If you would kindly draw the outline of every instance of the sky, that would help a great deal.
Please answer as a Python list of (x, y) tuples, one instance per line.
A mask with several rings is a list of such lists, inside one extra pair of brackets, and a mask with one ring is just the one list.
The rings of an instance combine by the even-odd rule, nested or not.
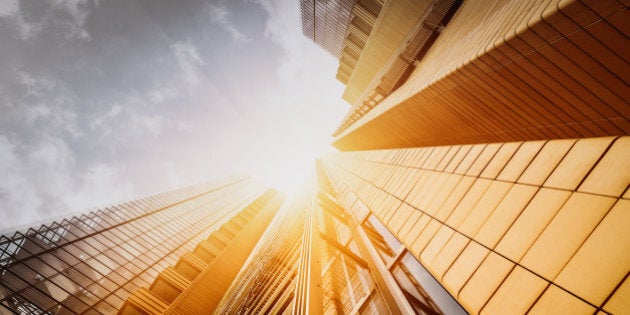
[(176, 0), (0, 0), (0, 230), (8, 230), (76, 212), (81, 212), (237, 173), (249, 173), (267, 185), (290, 190), (312, 169), (315, 157), (332, 150), (330, 135), (350, 106), (340, 99), (344, 86), (334, 78), (339, 61), (302, 35), (298, 1), (292, 0)]

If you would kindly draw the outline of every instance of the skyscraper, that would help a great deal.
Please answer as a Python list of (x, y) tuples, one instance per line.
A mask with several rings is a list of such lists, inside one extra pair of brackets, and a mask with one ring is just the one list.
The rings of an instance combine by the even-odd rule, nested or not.
[(221, 313), (348, 313), (397, 314), (418, 312), (422, 314), (465, 313), (462, 309), (395, 238), (361, 201), (333, 187), (322, 167), (318, 165), (317, 179), (284, 202), (284, 196), (272, 190), (265, 190), (245, 177), (233, 177), (208, 184), (195, 186), (138, 200), (53, 223), (3, 238), (2, 300), (3, 314), (68, 314), (72, 313), (101, 314), (194, 314), (214, 312)]
[(630, 154), (627, 50), (629, 46), (627, 8), (617, 1), (377, 0), (300, 0), (304, 34), (341, 60), (336, 78), (347, 85), (343, 97), (352, 107), (334, 134), (336, 147), (345, 152), (327, 155), (316, 161), (314, 178), (291, 197), (268, 190), (241, 176), (138, 200), (0, 238), (2, 312), (24, 314), (61, 313), (178, 314), (414, 314), (523, 314), (621, 314), (630, 310), (630, 228)]
[(272, 201), (276, 192), (267, 191), (247, 177), (237, 176), (201, 185), (193, 186), (113, 206), (0, 237), (1, 261), (0, 289), (1, 295), (0, 314), (28, 314), (115, 313), (134, 290), (152, 284), (154, 279), (169, 275), (173, 267), (187, 277), (192, 277), (196, 265), (204, 266), (210, 255), (221, 246), (222, 236), (235, 226), (247, 223), (253, 214)]
[[(428, 273), (367, 209), (360, 201), (341, 200), (322, 169), (318, 165), (317, 184), (306, 185), (281, 206), (269, 226), (263, 223), (260, 234), (254, 236), (258, 242), (255, 248), (232, 247), (234, 241), (224, 241), (227, 245), (217, 251), (201, 273), (189, 278), (186, 284), (181, 286), (173, 296), (160, 295), (157, 283), (161, 281), (159, 275), (149, 290), (141, 288), (130, 295), (119, 314), (193, 314), (206, 313), (235, 314), (295, 314), (343, 313), (400, 314), (409, 313), (432, 314), (465, 314), (462, 308), (430, 277)], [(229, 264), (212, 265), (216, 260), (223, 260)], [(172, 278), (182, 271), (174, 270)], [(431, 294), (427, 293), (425, 287), (431, 287)], [(248, 225), (242, 230), (250, 230)], [(231, 274), (228, 280), (225, 274)]]
[[(400, 314), (461, 314), (465, 313), (453, 299), (430, 277), (426, 271), (365, 207), (361, 202), (349, 196), (339, 194), (330, 183), (324, 169), (317, 165), (317, 181), (305, 186), (284, 205), (264, 235), (217, 308), (197, 308), (196, 312), (228, 314)], [(431, 295), (425, 291), (425, 287), (431, 287)]]
[(304, 34), (341, 58), (337, 78), (347, 86), (342, 97), (352, 106), (335, 135), (334, 145), (341, 150), (360, 150), (369, 149), (592, 137), (627, 134), (629, 130), (627, 39), (627, 11), (624, 5), (615, 1), (564, 1), (558, 2), (477, 0), (460, 3), (456, 1), (379, 1), (373, 0), (329, 2), (303, 0), (301, 4)]
[(626, 313), (630, 307), (628, 271), (630, 267), (630, 216), (630, 162), (628, 60), (628, 11), (624, 5), (615, 1), (346, 1), (303, 1), (301, 5), (305, 35), (340, 59), (337, 78), (347, 86), (342, 97), (352, 105), (335, 134), (334, 145), (342, 151), (355, 151), (325, 156), (321, 163), (333, 186), (360, 201), (469, 313), (501, 314), (506, 313)]

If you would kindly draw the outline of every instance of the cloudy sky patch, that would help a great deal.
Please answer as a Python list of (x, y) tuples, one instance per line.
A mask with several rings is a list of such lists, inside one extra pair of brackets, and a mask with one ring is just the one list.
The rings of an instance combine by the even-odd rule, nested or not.
[(330, 134), (348, 107), (339, 99), (343, 86), (334, 79), (337, 61), (301, 35), (298, 1), (246, 0), (224, 1), (118, 0), (2, 0), (0, 6), (0, 113), (0, 201), (0, 229), (9, 229), (63, 215), (209, 180), (238, 172), (248, 172), (272, 186), (288, 186), (287, 178), (304, 173), (318, 153), (329, 149)]
[(232, 13), (225, 5), (224, 3), (211, 3), (207, 6), (211, 23), (220, 27), (228, 33), (231, 37), (234, 42), (246, 43), (251, 42), (251, 38), (248, 37), (238, 30), (237, 27), (231, 19)]

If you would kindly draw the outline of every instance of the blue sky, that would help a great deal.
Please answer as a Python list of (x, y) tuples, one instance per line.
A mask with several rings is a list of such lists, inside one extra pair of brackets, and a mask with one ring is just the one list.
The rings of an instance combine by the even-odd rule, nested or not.
[(318, 154), (330, 150), (330, 135), (349, 106), (341, 100), (343, 85), (334, 79), (338, 61), (301, 35), (298, 1), (251, 0), (213, 1), (129, 0), (0, 0), (0, 192), (0, 229), (5, 229), (200, 182), (238, 172), (248, 172), (270, 185), (289, 188), (302, 179)]

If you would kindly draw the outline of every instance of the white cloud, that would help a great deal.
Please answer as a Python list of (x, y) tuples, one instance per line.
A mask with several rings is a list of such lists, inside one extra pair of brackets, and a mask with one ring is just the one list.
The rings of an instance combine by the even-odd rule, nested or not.
[(38, 134), (48, 130), (53, 130), (56, 132), (62, 131), (75, 138), (81, 137), (83, 134), (78, 127), (77, 115), (74, 108), (75, 94), (65, 86), (64, 82), (53, 76), (42, 74), (35, 74), (21, 70), (15, 70), (15, 74), (12, 79), (24, 89), (17, 91), (16, 98), (9, 103), (3, 114), (12, 116), (16, 120), (25, 123), (29, 128), (33, 128)]
[(33, 105), (26, 105), (24, 108), (24, 114), (23, 112), (25, 122), (29, 125), (34, 126), (39, 123), (48, 119), (53, 113), (53, 109), (50, 107), (43, 104), (37, 104)]
[(86, 207), (101, 207), (105, 205), (132, 198), (134, 190), (132, 185), (121, 176), (124, 172), (112, 166), (104, 164), (97, 164), (88, 168), (82, 175), (79, 181), (81, 185), (75, 193), (66, 196), (68, 204), (73, 205), (74, 209), (84, 213)]
[(25, 87), (27, 91), (26, 96), (41, 96), (42, 93), (49, 92), (53, 89), (54, 83), (50, 80), (41, 76), (36, 76), (24, 71), (18, 71), (16, 74), (20, 83)]
[(5, 228), (29, 222), (37, 218), (37, 210), (41, 205), (41, 200), (31, 188), (28, 179), (24, 176), (22, 176), (23, 170), (20, 159), (15, 151), (17, 147), (6, 137), (0, 135), (0, 171), (3, 175), (2, 181), (0, 181), (0, 225)]
[(185, 42), (177, 42), (171, 46), (174, 55), (179, 68), (183, 75), (184, 82), (187, 84), (190, 91), (201, 83), (202, 79), (202, 73), (199, 68), (201, 66), (205, 64), (205, 63), (198, 52), (197, 48), (189, 41)]
[(25, 148), (28, 163), (47, 172), (53, 169), (66, 169), (75, 163), (74, 157), (65, 141), (60, 138), (49, 136), (51, 135), (44, 135), (34, 146)]
[(112, 151), (116, 151), (116, 147), (115, 143), (126, 141), (128, 136), (142, 136), (147, 133), (156, 138), (161, 133), (165, 121), (164, 118), (158, 115), (152, 115), (146, 111), (147, 104), (140, 97), (133, 96), (118, 104), (112, 105), (108, 111), (92, 119), (89, 124), (90, 129), (99, 133), (101, 140), (108, 139), (115, 141), (112, 144), (114, 148)]
[[(91, 117), (88, 125), (91, 131), (95, 132), (103, 143), (108, 142), (112, 154), (116, 154), (118, 146), (125, 142), (135, 140), (148, 135), (155, 137), (159, 136), (166, 125), (170, 124), (170, 121), (162, 115), (160, 105), (165, 102), (179, 95), (178, 90), (167, 88), (152, 88), (145, 92), (141, 92), (134, 90), (123, 98), (103, 110), (98, 114)], [(202, 62), (194, 52), (182, 53), (182, 54), (198, 61)], [(188, 70), (197, 72), (193, 65), (188, 64), (184, 67), (192, 67)], [(188, 80), (198, 80), (196, 72), (193, 79)]]
[(27, 145), (12, 141), (6, 136), (0, 135), (0, 174), (4, 175), (0, 183), (0, 229), (13, 228), (22, 225), (46, 221), (52, 216), (56, 216), (104, 203), (122, 199), (129, 197), (131, 190), (129, 186), (120, 185), (121, 179), (120, 172), (112, 167), (98, 164), (90, 167), (84, 172), (78, 171), (75, 155), (63, 139), (46, 134), (35, 142)]
[[(57, 52), (64, 56), (78, 56), (78, 61), (103, 72), (71, 72), (68, 79), (93, 78), (95, 83), (74, 84), (63, 80), (74, 63), (38, 62), (31, 68), (7, 68), (6, 75), (11, 78), (11, 85), (0, 86), (0, 183), (0, 226), (12, 226), (45, 217), (52, 211), (59, 215), (69, 210), (79, 210), (129, 197), (134, 188), (143, 193), (155, 192), (249, 168), (255, 174), (279, 178), (301, 173), (304, 165), (312, 166), (313, 156), (320, 147), (328, 144), (326, 124), (337, 124), (336, 112), (348, 108), (339, 100), (340, 89), (334, 78), (335, 60), (301, 37), (295, 1), (261, 2), (269, 14), (265, 35), (284, 50), (284, 55), (276, 59), (277, 46), (250, 44), (247, 48), (263, 50), (250, 52), (264, 55), (283, 64), (277, 72), (262, 73), (273, 83), (246, 91), (232, 86), (226, 91), (219, 90), (204, 73), (214, 62), (225, 62), (219, 59), (205, 59), (200, 48), (217, 43), (203, 36), (207, 30), (190, 30), (189, 37), (175, 37), (165, 51), (154, 51), (160, 62), (155, 64), (149, 56), (140, 63), (124, 63), (130, 55), (122, 48), (115, 53), (120, 59), (107, 60), (107, 54), (99, 51), (86, 58), (84, 46), (98, 43), (72, 43), (80, 46), (60, 44)], [(234, 42), (226, 35), (227, 44), (237, 44), (249, 39), (239, 32), (240, 26), (227, 10), (205, 8), (199, 15), (214, 24), (216, 31), (231, 35)], [(74, 17), (63, 14), (64, 22), (83, 26), (89, 19), (93, 1), (40, 1), (48, 8), (54, 3), (54, 13), (71, 12)], [(20, 13), (18, 8), (7, 20), (23, 18), (25, 38), (41, 32), (42, 39), (58, 41), (59, 32), (69, 30), (58, 26), (51, 31), (47, 27), (53, 22), (43, 17)], [(158, 69), (143, 76), (155, 80), (148, 88), (143, 81), (120, 88), (120, 84), (107, 84), (110, 63), (112, 71), (124, 81), (126, 73), (142, 75), (145, 68)], [(233, 94), (246, 92), (256, 96), (256, 106), (229, 106), (237, 100)], [(86, 135), (78, 140), (67, 136), (77, 125)], [(19, 44), (25, 47), (31, 44), (38, 49), (38, 41)], [(182, 102), (187, 107), (177, 108), (168, 105)], [(18, 74), (16, 70), (27, 69), (28, 73)], [(83, 91), (73, 90), (84, 86), (89, 87)], [(156, 169), (165, 171), (156, 177)], [(43, 65), (48, 70), (35, 71)], [(173, 63), (174, 68), (160, 66)], [(228, 8), (231, 2), (222, 1)]]
[(164, 175), (165, 179), (169, 184), (170, 186), (175, 187), (182, 187), (187, 184), (181, 177), (179, 173), (178, 165), (174, 162), (170, 160), (162, 162), (162, 169), (161, 171)]
[(152, 136), (156, 137), (161, 133), (164, 120), (161, 116), (150, 116), (146, 114), (141, 115), (134, 115), (132, 120), (131, 125), (134, 130), (141, 130), (148, 131)]
[(11, 16), (17, 13), (18, 9), (19, 9), (18, 0), (0, 0), (0, 17)]
[[(335, 80), (335, 73), (338, 63), (336, 59), (307, 39), (302, 33), (299, 18), (299, 2), (289, 2), (281, 0), (251, 0), (260, 5), (266, 12), (268, 16), (264, 34), (267, 38), (281, 46), (286, 53), (278, 70), (279, 79), (284, 83), (294, 85), (303, 92), (311, 92), (319, 90), (331, 91), (322, 87), (312, 88), (305, 80), (317, 81), (319, 85), (324, 84), (336, 91), (343, 87)], [(329, 97), (332, 93), (325, 93)], [(298, 15), (298, 19), (296, 22), (296, 15)]]
[(85, 21), (89, 13), (86, 9), (86, 5), (87, 6), (91, 3), (98, 5), (99, 0), (53, 0), (52, 3), (57, 7), (61, 7), (67, 10), (72, 16), (74, 20), (77, 24), (82, 25)]
[(93, 119), (91, 121), (89, 125), (92, 130), (94, 130), (102, 126), (105, 122), (105, 121), (115, 117), (121, 114), (123, 110), (121, 106), (116, 104), (116, 105), (111, 106), (110, 110), (108, 112)]
[(192, 125), (189, 123), (182, 121), (177, 121), (175, 125), (177, 130), (180, 131), (187, 132), (191, 132), (193, 129)]
[[(310, 109), (317, 108), (324, 106), (332, 108), (334, 112), (343, 113), (348, 108), (340, 97), (344, 86), (334, 78), (338, 62), (335, 58), (306, 38), (302, 33), (299, 21), (299, 2), (295, 1), (271, 0), (251, 0), (260, 5), (266, 12), (268, 17), (264, 34), (268, 38), (279, 45), (286, 52), (277, 71), (278, 78), (285, 85), (288, 95), (277, 95), (278, 100), (294, 97), (302, 99), (302, 107)], [(331, 115), (328, 119), (336, 124), (335, 115)], [(328, 91), (322, 94), (321, 91)]]
[(89, 13), (88, 8), (90, 4), (98, 5), (99, 0), (55, 0), (52, 3), (56, 8), (60, 8), (66, 10), (72, 18), (71, 23), (66, 23), (66, 27), (68, 31), (67, 37), (76, 37), (85, 40), (91, 40), (90, 34), (84, 29), (84, 25)]
[[(50, 30), (61, 36), (89, 41), (91, 37), (84, 27), (86, 21), (90, 13), (90, 7), (98, 5), (99, 0), (64, 0), (42, 1), (38, 5), (43, 7), (28, 13), (23, 11), (18, 0), (0, 0), (0, 18), (5, 18), (10, 19), (13, 23), (13, 29), (17, 32), (17, 36), (23, 40), (29, 40), (43, 31)], [(70, 17), (69, 19), (59, 18), (55, 11), (63, 11)]]
[(227, 32), (231, 37), (234, 42), (246, 43), (251, 42), (251, 38), (248, 37), (237, 29), (231, 19), (232, 14), (224, 5), (218, 4), (209, 4), (208, 7), (210, 22), (215, 25), (219, 26)]
[[(173, 99), (179, 95), (179, 91), (177, 89), (171, 88), (166, 88), (160, 87), (162, 88), (155, 88), (147, 92), (147, 96), (150, 101), (155, 104), (158, 104), (163, 103), (169, 100)], [(197, 56), (198, 58), (198, 53)]]
[(12, 16), (20, 38), (25, 41), (33, 37), (39, 33), (39, 32), (45, 28), (43, 21), (35, 22), (27, 22), (23, 14), (20, 12)]
[(23, 13), (20, 9), (19, 0), (0, 0), (0, 18), (4, 18), (13, 21), (13, 27), (16, 31), (19, 38), (26, 40), (32, 37), (36, 34), (43, 29), (43, 21), (35, 22), (30, 21), (26, 21), (25, 17)]

